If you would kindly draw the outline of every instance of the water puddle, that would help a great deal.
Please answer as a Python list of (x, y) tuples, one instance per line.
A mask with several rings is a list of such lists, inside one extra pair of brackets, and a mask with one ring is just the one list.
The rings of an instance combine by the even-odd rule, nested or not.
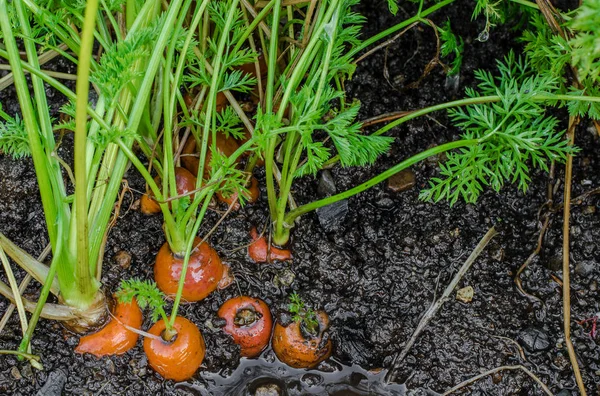
[(201, 372), (200, 377), (192, 383), (187, 382), (176, 385), (177, 388), (199, 396), (235, 396), (276, 395), (288, 396), (311, 395), (356, 396), (404, 396), (406, 392), (405, 386), (400, 384), (386, 384), (384, 378), (387, 371), (383, 370), (376, 372), (368, 371), (356, 365), (347, 366), (330, 359), (331, 371), (295, 369), (281, 363), (270, 350), (258, 359), (250, 359), (242, 358), (239, 365), (235, 371), (226, 376), (219, 373)]

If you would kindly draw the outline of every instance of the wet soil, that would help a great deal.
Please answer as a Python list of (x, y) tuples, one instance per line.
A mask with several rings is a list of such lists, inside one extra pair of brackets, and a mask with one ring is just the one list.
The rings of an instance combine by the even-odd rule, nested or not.
[[(304, 215), (292, 232), (293, 263), (253, 264), (245, 252), (251, 226), (264, 227), (267, 221), (266, 193), (262, 189), (260, 202), (228, 217), (209, 240), (233, 270), (237, 282), (199, 303), (184, 306), (180, 313), (196, 323), (204, 334), (208, 353), (202, 369), (189, 382), (178, 384), (163, 380), (148, 367), (141, 344), (123, 356), (100, 359), (73, 353), (78, 338), (54, 322), (42, 321), (35, 333), (33, 349), (42, 356), (45, 371), (36, 371), (12, 357), (0, 358), (0, 394), (33, 395), (44, 386), (49, 376), (65, 380), (63, 395), (138, 395), (143, 394), (238, 395), (252, 394), (262, 383), (273, 382), (287, 395), (312, 394), (356, 394), (425, 395), (443, 391), (468, 378), (497, 366), (523, 364), (539, 376), (554, 392), (563, 395), (577, 394), (562, 332), (561, 270), (562, 222), (560, 211), (553, 216), (541, 253), (522, 275), (525, 288), (544, 302), (540, 306), (518, 293), (512, 276), (536, 246), (540, 227), (539, 210), (546, 200), (547, 174), (535, 172), (529, 191), (524, 194), (509, 185), (499, 194), (486, 191), (476, 205), (421, 202), (417, 193), (439, 169), (435, 158), (414, 166), (416, 186), (405, 192), (392, 192), (384, 182), (348, 201), (348, 214), (325, 232), (316, 213)], [(481, 21), (469, 23), (472, 3), (461, 0), (431, 18), (438, 24), (451, 17), (455, 31), (465, 39), (465, 58), (458, 89), (448, 85), (439, 66), (415, 89), (407, 89), (435, 53), (435, 37), (429, 27), (416, 27), (386, 49), (362, 61), (352, 83), (347, 86), (350, 96), (362, 100), (361, 119), (396, 110), (413, 109), (461, 97), (464, 87), (473, 85), (472, 71), (478, 68), (494, 69), (493, 61), (516, 46), (511, 25), (493, 30), (488, 42), (475, 41), (483, 26)], [(325, 309), (331, 316), (334, 358), (315, 371), (296, 371), (280, 364), (269, 349), (257, 360), (239, 359), (239, 351), (213, 323), (217, 309), (227, 299), (241, 293), (263, 298), (276, 314), (286, 308), (287, 296), (294, 290), (313, 307)], [(571, 222), (572, 304), (572, 337), (589, 394), (600, 394), (600, 345), (590, 336), (591, 325), (575, 323), (600, 312), (600, 263), (600, 197), (592, 195), (573, 206)], [(14, 161), (0, 155), (0, 230), (34, 256), (40, 253), (48, 241), (31, 161)], [(132, 209), (124, 213), (110, 234), (105, 257), (103, 282), (107, 290), (114, 290), (121, 278), (137, 277), (150, 278), (155, 254), (164, 241), (160, 217), (147, 217)], [(397, 139), (390, 153), (373, 166), (362, 169), (331, 169), (338, 192), (355, 185), (415, 153), (459, 136), (444, 114), (437, 113), (390, 131)], [(420, 337), (400, 367), (398, 384), (386, 387), (382, 379), (396, 352), (403, 348), (426, 309), (447, 284), (486, 231), (494, 224), (500, 232), (459, 284), (475, 288), (472, 302), (448, 301)], [(574, 160), (573, 197), (600, 187), (600, 143), (593, 129), (584, 123), (577, 131), (576, 143), (582, 150)], [(543, 391), (523, 372), (513, 371), (488, 376), (463, 391), (466, 395), (538, 395)], [(360, 9), (367, 17), (366, 37), (395, 23), (381, 0)], [(318, 179), (303, 178), (292, 192), (300, 204), (317, 198)], [(20, 340), (19, 326), (15, 315), (0, 337), (0, 349), (16, 349)], [(126, 176), (137, 200), (145, 184), (132, 169)], [(113, 258), (121, 250), (133, 255), (131, 266), (122, 269)], [(554, 200), (562, 200), (563, 165), (558, 165), (556, 175), (559, 186)], [(210, 212), (200, 233), (205, 234), (219, 217), (219, 212)], [(68, 140), (58, 153), (69, 161)], [(407, 6), (400, 16), (414, 15), (413, 6)], [(5, 106), (11, 93), (7, 90), (0, 99)], [(0, 313), (7, 307), (4, 300), (0, 302)], [(261, 170), (256, 171), (260, 181), (265, 178)], [(27, 292), (35, 293), (35, 284)]]

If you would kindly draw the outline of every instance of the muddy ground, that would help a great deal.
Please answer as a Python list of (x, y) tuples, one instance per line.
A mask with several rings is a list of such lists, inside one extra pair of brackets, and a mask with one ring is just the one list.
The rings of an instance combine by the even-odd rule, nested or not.
[[(515, 272), (535, 247), (540, 227), (538, 211), (546, 199), (548, 175), (536, 172), (526, 195), (508, 185), (500, 194), (485, 192), (477, 205), (420, 202), (417, 193), (438, 170), (436, 161), (428, 160), (414, 167), (415, 187), (396, 194), (383, 183), (348, 201), (348, 214), (326, 231), (315, 213), (305, 215), (293, 231), (294, 263), (254, 265), (241, 247), (249, 242), (248, 231), (254, 225), (262, 228), (267, 220), (266, 194), (263, 188), (260, 202), (228, 217), (209, 240), (235, 272), (236, 283), (201, 302), (183, 307), (181, 313), (199, 325), (207, 343), (207, 359), (193, 380), (180, 384), (163, 380), (148, 367), (140, 343), (125, 356), (100, 359), (73, 353), (78, 338), (53, 322), (41, 321), (33, 340), (33, 350), (42, 356), (45, 371), (33, 371), (28, 365), (6, 355), (0, 359), (0, 394), (33, 395), (51, 378), (66, 395), (118, 395), (161, 394), (223, 395), (250, 394), (264, 382), (276, 382), (286, 394), (434, 394), (496, 366), (523, 364), (559, 395), (577, 394), (562, 332), (561, 272), (562, 220), (560, 211), (553, 215), (541, 254), (522, 275), (525, 288), (543, 301), (542, 306), (519, 294), (512, 279)], [(413, 109), (461, 97), (464, 87), (473, 85), (472, 70), (480, 68), (494, 69), (492, 60), (517, 47), (510, 26), (494, 30), (486, 43), (475, 41), (482, 27), (481, 21), (470, 23), (471, 3), (461, 0), (431, 18), (438, 24), (450, 17), (456, 30), (465, 40), (465, 58), (458, 89), (448, 86), (439, 66), (415, 89), (404, 88), (417, 79), (435, 51), (434, 35), (429, 27), (413, 29), (387, 49), (363, 61), (347, 91), (362, 102), (361, 120), (394, 110)], [(238, 349), (211, 323), (221, 302), (241, 293), (263, 298), (276, 313), (282, 311), (292, 290), (297, 292), (315, 308), (323, 308), (331, 315), (335, 357), (318, 371), (306, 372), (284, 368), (269, 350), (259, 360), (243, 360), (239, 368)], [(590, 394), (600, 394), (600, 347), (590, 334), (591, 326), (575, 323), (599, 312), (600, 198), (593, 194), (572, 207), (571, 239), (573, 341), (578, 354), (584, 379)], [(34, 256), (40, 254), (47, 241), (32, 163), (28, 160), (15, 161), (0, 155), (0, 230)], [(120, 278), (151, 277), (154, 256), (164, 241), (160, 216), (148, 218), (131, 209), (121, 217), (108, 238), (103, 282), (108, 291), (115, 289)], [(338, 192), (355, 185), (413, 154), (459, 136), (444, 114), (438, 113), (409, 123), (390, 132), (397, 138), (392, 151), (373, 167), (330, 170)], [(472, 302), (448, 301), (420, 337), (399, 369), (399, 385), (385, 386), (382, 380), (385, 371), (375, 375), (367, 370), (389, 367), (395, 353), (403, 348), (430, 302), (441, 292), (487, 230), (494, 225), (501, 231), (459, 284), (475, 288)], [(600, 187), (600, 141), (586, 122), (577, 131), (576, 144), (583, 149), (574, 160), (573, 197)], [(463, 390), (466, 395), (541, 395), (541, 388), (522, 372), (512, 371), (489, 376)], [(368, 18), (366, 37), (395, 23), (381, 0), (360, 9)], [(298, 182), (293, 193), (300, 204), (319, 197), (318, 179), (304, 178)], [(16, 314), (0, 337), (0, 349), (16, 349), (21, 338)], [(132, 169), (126, 176), (138, 199), (144, 183)], [(133, 255), (132, 265), (124, 270), (113, 258), (121, 250)], [(562, 200), (563, 166), (557, 166), (557, 204)], [(208, 232), (220, 213), (210, 213), (200, 234)], [(5, 107), (15, 106), (9, 89), (0, 98)], [(69, 161), (68, 138), (59, 153)], [(399, 13), (412, 16), (415, 8), (409, 5)], [(0, 313), (7, 307), (4, 299), (0, 304)]]

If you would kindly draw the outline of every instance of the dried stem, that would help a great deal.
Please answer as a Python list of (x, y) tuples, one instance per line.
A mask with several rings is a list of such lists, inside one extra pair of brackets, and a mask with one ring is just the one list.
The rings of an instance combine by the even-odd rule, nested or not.
[[(563, 324), (566, 344), (570, 360), (579, 390), (582, 396), (586, 396), (587, 394), (582, 378), (573, 344), (571, 340), (571, 316), (570, 293), (570, 263), (569, 258), (570, 238), (570, 216), (572, 173), (573, 158), (571, 154), (568, 154), (565, 170), (563, 221), (563, 288)], [(568, 131), (569, 146), (574, 145), (575, 127), (579, 121), (571, 116)]]
[(386, 382), (392, 382), (396, 380), (398, 368), (416, 341), (421, 332), (426, 328), (429, 323), (434, 317), (442, 306), (450, 297), (450, 295), (463, 277), (497, 232), (493, 226), (487, 232), (464, 263), (445, 290), (441, 297), (430, 306), (424, 314), (410, 339), (402, 351), (396, 356), (386, 377)]

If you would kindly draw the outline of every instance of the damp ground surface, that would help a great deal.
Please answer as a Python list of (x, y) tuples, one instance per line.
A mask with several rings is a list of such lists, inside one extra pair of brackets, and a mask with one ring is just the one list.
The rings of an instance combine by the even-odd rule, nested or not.
[[(563, 337), (561, 287), (562, 211), (554, 213), (540, 254), (522, 274), (524, 288), (543, 303), (519, 294), (512, 276), (537, 245), (540, 212), (550, 180), (546, 173), (534, 173), (529, 191), (524, 194), (508, 184), (500, 194), (486, 191), (476, 205), (421, 202), (418, 193), (439, 170), (436, 158), (412, 167), (415, 185), (404, 192), (393, 192), (385, 182), (347, 201), (347, 207), (337, 208), (338, 218), (322, 225), (316, 212), (305, 215), (292, 231), (293, 262), (257, 265), (249, 261), (245, 248), (251, 226), (264, 227), (267, 221), (266, 192), (262, 189), (260, 202), (229, 216), (209, 240), (232, 269), (237, 282), (199, 303), (183, 306), (180, 313), (196, 323), (204, 334), (208, 351), (204, 364), (192, 380), (179, 384), (163, 380), (149, 368), (140, 343), (124, 356), (99, 359), (73, 353), (78, 338), (54, 322), (41, 321), (33, 339), (33, 350), (42, 356), (45, 371), (36, 371), (12, 357), (0, 357), (0, 394), (33, 395), (43, 388), (45, 394), (86, 395), (138, 395), (142, 394), (187, 395), (250, 395), (263, 384), (275, 384), (284, 394), (385, 395), (420, 395), (440, 393), (479, 373), (503, 365), (525, 365), (556, 393), (565, 396), (577, 393)], [(473, 69), (494, 70), (493, 60), (517, 47), (510, 26), (493, 30), (487, 43), (475, 41), (484, 24), (470, 21), (472, 3), (461, 0), (431, 18), (438, 25), (450, 16), (455, 31), (465, 38), (465, 58), (458, 86), (447, 81), (439, 66), (415, 88), (409, 88), (435, 53), (435, 36), (427, 25), (414, 28), (387, 48), (361, 62), (347, 92), (362, 102), (361, 120), (395, 110), (414, 109), (462, 97), (465, 86), (473, 86)], [(227, 299), (241, 293), (264, 299), (276, 315), (286, 308), (287, 296), (294, 290), (310, 305), (327, 311), (332, 319), (331, 335), (335, 345), (333, 358), (317, 370), (301, 371), (282, 366), (268, 349), (258, 360), (240, 360), (238, 349), (213, 323), (217, 309)], [(600, 195), (590, 195), (573, 205), (571, 223), (572, 337), (589, 394), (600, 393), (600, 347), (590, 334), (591, 324), (576, 323), (600, 312)], [(319, 183), (341, 191), (356, 185), (417, 152), (459, 137), (444, 114), (436, 113), (390, 131), (396, 140), (390, 153), (365, 169), (333, 169), (328, 173), (298, 181), (292, 194), (300, 204), (320, 197)], [(16, 161), (0, 156), (0, 230), (32, 255), (39, 255), (48, 241), (32, 163), (28, 160)], [(103, 283), (107, 291), (115, 291), (120, 278), (151, 278), (154, 256), (164, 241), (160, 217), (147, 217), (134, 210), (124, 211), (109, 237), (105, 255)], [(475, 290), (469, 304), (451, 298), (440, 310), (399, 367), (397, 384), (385, 386), (383, 378), (395, 355), (407, 342), (424, 312), (445, 287), (487, 230), (495, 225), (499, 232), (458, 286)], [(576, 144), (583, 149), (574, 160), (573, 198), (600, 187), (600, 141), (586, 122), (577, 131)], [(481, 380), (462, 391), (472, 395), (537, 395), (543, 392), (523, 371), (504, 371)], [(360, 9), (367, 18), (365, 37), (394, 24), (382, 0)], [(20, 330), (15, 314), (0, 337), (0, 349), (16, 349), (20, 341)], [(137, 199), (145, 186), (141, 178), (132, 169), (125, 175)], [(557, 166), (555, 204), (562, 201), (563, 165)], [(113, 259), (122, 250), (133, 256), (130, 267), (124, 268)], [(214, 211), (209, 214), (200, 233), (205, 234), (221, 215)], [(15, 107), (14, 97), (8, 89), (0, 97), (5, 108)], [(71, 142), (67, 136), (58, 154), (69, 161)], [(399, 11), (402, 18), (414, 15), (414, 8)], [(34, 296), (36, 285), (29, 287), (27, 295)], [(263, 170), (256, 170), (260, 181), (264, 180)], [(8, 304), (0, 301), (1, 313)], [(57, 94), (55, 107), (63, 100)], [(126, 197), (125, 208), (133, 202)]]

